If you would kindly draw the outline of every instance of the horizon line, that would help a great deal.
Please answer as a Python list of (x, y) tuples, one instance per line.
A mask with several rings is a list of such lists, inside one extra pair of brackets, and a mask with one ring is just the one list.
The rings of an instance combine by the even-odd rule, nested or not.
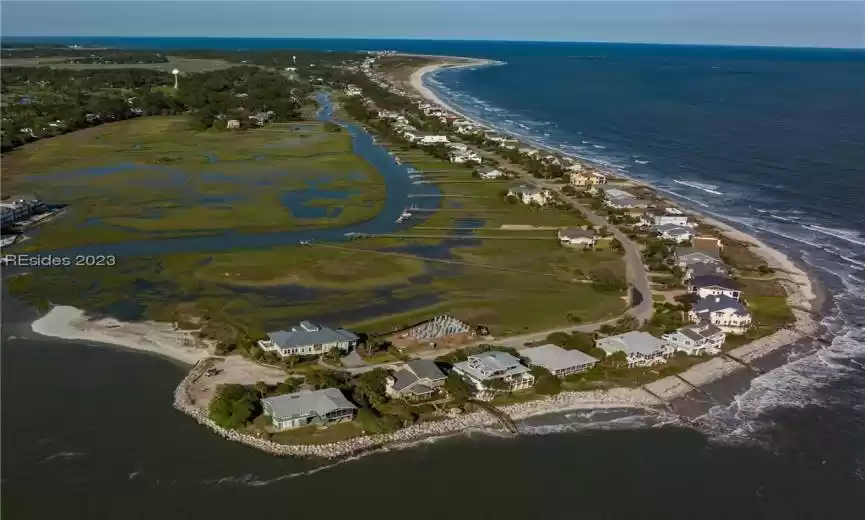
[(39, 36), (35, 35), (0, 36), (0, 43), (7, 40), (20, 39), (123, 39), (197, 39), (223, 40), (234, 39), (267, 40), (349, 40), (392, 41), (464, 42), (479, 43), (485, 42), (496, 43), (531, 43), (554, 44), (588, 44), (677, 46), (750, 48), (828, 50), (865, 51), (865, 44), (861, 47), (840, 47), (828, 45), (774, 44), (726, 43), (697, 43), (675, 42), (629, 41), (595, 40), (526, 40), (454, 38), (412, 37), (332, 36), (144, 36), (104, 35), (100, 36), (72, 35)]

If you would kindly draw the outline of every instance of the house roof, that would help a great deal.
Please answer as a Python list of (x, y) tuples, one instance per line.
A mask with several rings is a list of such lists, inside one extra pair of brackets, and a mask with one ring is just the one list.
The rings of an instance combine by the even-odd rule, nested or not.
[(517, 193), (521, 193), (531, 195), (533, 195), (541, 193), (541, 189), (540, 189), (535, 186), (527, 184), (521, 184), (511, 188), (510, 191)]
[(692, 245), (694, 250), (709, 253), (719, 257), (720, 251), (719, 241), (716, 237), (698, 236), (692, 240)]
[(675, 255), (678, 260), (685, 260), (690, 257), (696, 258), (695, 261), (701, 261), (696, 259), (698, 258), (712, 262), (721, 262), (719, 255), (710, 251), (700, 250), (690, 247), (683, 247), (675, 249)]
[(272, 417), (279, 419), (286, 419), (316, 415), (321, 416), (342, 409), (356, 409), (355, 405), (348, 401), (339, 389), (333, 388), (326, 388), (319, 390), (305, 390), (294, 393), (275, 396), (262, 399), (262, 403), (267, 403), (272, 411)]
[(710, 338), (715, 335), (722, 332), (720, 328), (710, 323), (703, 323), (699, 324), (690, 324), (676, 330), (694, 341), (701, 341)]
[(494, 377), (499, 377), (515, 375), (531, 371), (528, 368), (521, 364), (519, 359), (509, 353), (498, 351), (490, 351), (470, 356), (467, 361), (455, 364), (454, 367), (480, 380), (485, 380)]
[(723, 276), (708, 274), (694, 276), (690, 282), (691, 285), (695, 287), (719, 287), (729, 289), (738, 290), (741, 286), (736, 282)]
[(727, 272), (726, 266), (720, 264), (698, 263), (694, 263), (688, 267), (692, 277), (697, 276), (722, 274)]
[(661, 340), (645, 332), (637, 331), (631, 331), (624, 334), (602, 338), (597, 341), (597, 346), (609, 354), (620, 351), (630, 354), (652, 354), (664, 347), (665, 343)]
[(600, 361), (599, 360), (578, 350), (566, 350), (556, 345), (548, 344), (521, 350), (520, 354), (529, 359), (533, 364), (538, 365), (552, 372), (583, 365)]
[(626, 191), (622, 190), (618, 188), (608, 188), (603, 190), (605, 195), (608, 197), (616, 199), (635, 199), (636, 197), (632, 194)]
[(657, 230), (662, 233), (675, 234), (693, 234), (693, 230), (687, 227), (674, 224), (664, 224), (656, 227)]
[(405, 365), (411, 372), (415, 374), (417, 378), (422, 379), (426, 378), (432, 380), (443, 379), (446, 377), (436, 363), (430, 360), (422, 359), (410, 361)]
[(268, 336), (274, 344), (283, 349), (311, 345), (324, 344), (342, 341), (356, 341), (359, 337), (348, 330), (342, 329), (333, 329), (323, 326), (314, 324), (308, 321), (301, 321), (299, 325), (294, 327), (289, 331), (279, 331), (268, 333)]
[(561, 238), (573, 239), (578, 238), (592, 238), (595, 236), (595, 232), (593, 230), (577, 228), (567, 228), (558, 230), (558, 236)]
[(732, 309), (737, 315), (748, 315), (747, 309), (741, 302), (731, 297), (723, 295), (715, 295), (702, 298), (692, 306), (692, 311), (698, 314), (708, 313), (722, 311), (728, 309)]

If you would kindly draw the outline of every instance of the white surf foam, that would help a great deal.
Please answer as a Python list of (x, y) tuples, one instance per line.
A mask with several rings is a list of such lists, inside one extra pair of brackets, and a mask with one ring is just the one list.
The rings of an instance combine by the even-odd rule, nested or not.
[(674, 180), (673, 182), (690, 187), (712, 194), (717, 195), (723, 195), (722, 192), (717, 191), (718, 186), (714, 185), (696, 182), (679, 180)]

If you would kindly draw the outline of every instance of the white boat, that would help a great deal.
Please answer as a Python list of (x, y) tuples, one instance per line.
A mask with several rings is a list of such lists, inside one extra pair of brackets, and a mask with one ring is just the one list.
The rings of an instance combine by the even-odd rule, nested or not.
[(397, 218), (395, 222), (399, 223), (403, 222), (408, 219), (413, 215), (407, 210), (405, 210), (401, 215), (401, 216)]

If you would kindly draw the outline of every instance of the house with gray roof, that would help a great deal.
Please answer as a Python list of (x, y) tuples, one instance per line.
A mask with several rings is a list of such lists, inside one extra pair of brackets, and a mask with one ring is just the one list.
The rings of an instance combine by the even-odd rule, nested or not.
[(588, 248), (594, 247), (597, 240), (594, 230), (578, 228), (563, 228), (558, 231), (558, 238), (561, 244), (566, 246)]
[(707, 322), (716, 326), (726, 333), (739, 334), (746, 332), (752, 323), (752, 316), (741, 301), (724, 295), (715, 295), (699, 299), (691, 308), (688, 315), (689, 319), (695, 323)]
[(688, 289), (690, 293), (695, 293), (701, 298), (712, 296), (724, 295), (738, 300), (741, 295), (740, 285), (736, 282), (724, 276), (714, 275), (699, 275), (690, 279), (688, 283)]
[(678, 243), (688, 242), (694, 236), (694, 232), (692, 228), (675, 224), (664, 224), (656, 227), (656, 232), (661, 239), (672, 240)]
[(463, 377), (478, 390), (481, 399), (490, 397), (500, 390), (511, 391), (526, 389), (533, 385), (535, 379), (529, 368), (522, 364), (518, 358), (506, 352), (498, 351), (490, 351), (468, 356), (467, 361), (456, 363), (453, 368), (456, 373)]
[(578, 350), (567, 350), (552, 344), (547, 344), (539, 346), (525, 349), (520, 351), (521, 356), (527, 358), (530, 366), (536, 366), (541, 367), (547, 370), (557, 377), (564, 377), (568, 375), (585, 371), (591, 369), (599, 360)]
[(261, 400), (263, 411), (270, 418), (275, 429), (282, 430), (301, 427), (309, 425), (325, 425), (352, 420), (357, 410), (356, 406), (347, 400), (340, 390), (335, 388), (326, 388), (319, 390), (307, 390), (265, 398)]
[(710, 275), (725, 276), (729, 273), (727, 266), (723, 264), (709, 263), (696, 263), (688, 267), (684, 268), (684, 272), (683, 279), (686, 281), (698, 276)]
[(687, 268), (697, 264), (717, 264), (724, 265), (719, 255), (707, 251), (703, 251), (688, 247), (678, 247), (674, 253), (674, 260), (676, 265), (683, 268)]
[(602, 350), (609, 356), (619, 352), (625, 353), (629, 367), (640, 366), (649, 366), (663, 362), (670, 354), (666, 348), (666, 342), (659, 339), (645, 332), (639, 331), (631, 331), (623, 334), (601, 338), (596, 341), (596, 346)]
[(301, 321), (298, 326), (294, 326), (288, 331), (279, 331), (268, 333), (268, 340), (258, 340), (258, 346), (267, 352), (274, 352), (283, 357), (292, 355), (303, 356), (321, 355), (333, 349), (338, 349), (347, 353), (357, 344), (358, 336), (351, 332), (341, 328), (335, 329), (305, 321)]
[(708, 322), (685, 325), (672, 333), (662, 335), (662, 339), (667, 343), (669, 349), (673, 352), (684, 352), (689, 355), (701, 355), (708, 354), (713, 355), (719, 353), (727, 335), (718, 327)]
[(386, 380), (386, 394), (392, 397), (400, 397), (412, 400), (422, 400), (431, 398), (444, 384), (446, 377), (436, 363), (430, 360), (420, 359), (407, 362), (405, 366), (391, 374)]

